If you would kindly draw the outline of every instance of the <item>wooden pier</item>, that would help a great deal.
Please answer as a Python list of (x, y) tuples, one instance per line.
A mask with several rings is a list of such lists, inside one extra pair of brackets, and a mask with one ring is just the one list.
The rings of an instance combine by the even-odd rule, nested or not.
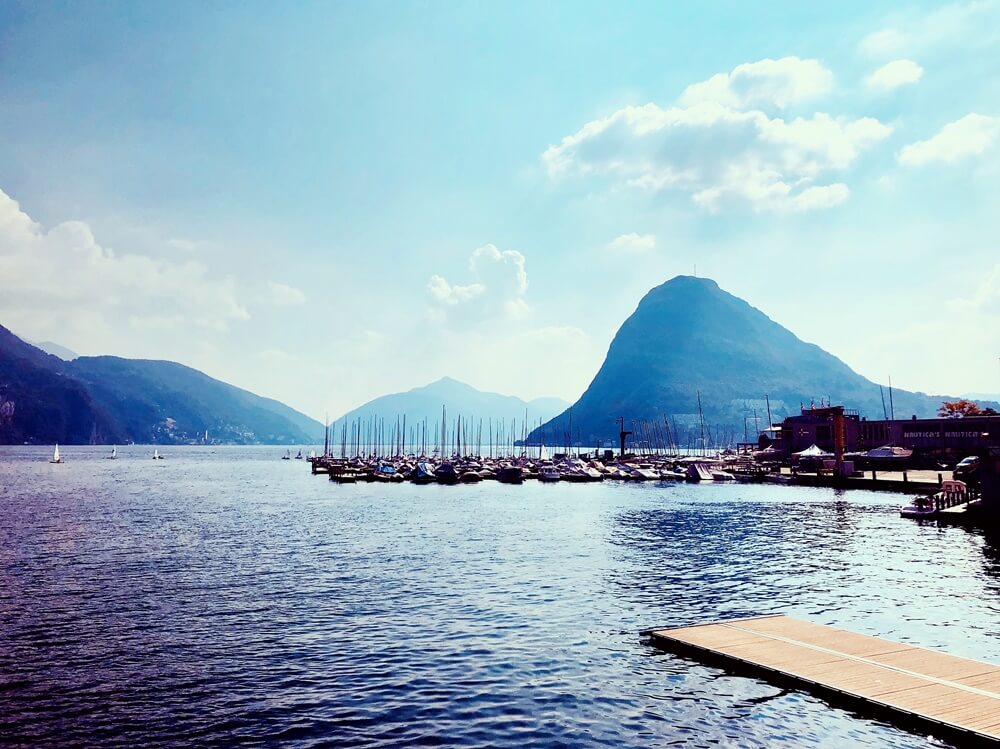
[(948, 735), (964, 744), (970, 742), (995, 745), (1000, 741), (1000, 666), (799, 620), (780, 615), (650, 631), (652, 645), (751, 673), (781, 684), (801, 688), (875, 717), (888, 717), (905, 726), (921, 728), (941, 737)]

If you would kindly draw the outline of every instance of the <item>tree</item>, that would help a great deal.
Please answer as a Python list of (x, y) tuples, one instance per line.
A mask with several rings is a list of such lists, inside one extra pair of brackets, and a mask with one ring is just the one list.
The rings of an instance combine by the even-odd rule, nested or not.
[(946, 418), (961, 418), (969, 416), (973, 416), (984, 415), (984, 412), (976, 402), (965, 399), (961, 399), (953, 401), (944, 401), (938, 410), (938, 416)]

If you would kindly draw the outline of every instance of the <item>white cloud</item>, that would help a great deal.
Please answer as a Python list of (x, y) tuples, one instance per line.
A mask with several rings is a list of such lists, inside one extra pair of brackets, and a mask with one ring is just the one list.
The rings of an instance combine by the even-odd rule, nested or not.
[(928, 11), (915, 6), (903, 11), (893, 11), (887, 27), (864, 37), (858, 45), (859, 52), (870, 59), (887, 60), (906, 54), (911, 55), (926, 51), (953, 49), (964, 57), (996, 46), (1000, 39), (1000, 0), (968, 0), (949, 3)]
[(984, 314), (995, 320), (995, 315), (1000, 313), (1000, 264), (997, 264), (983, 276), (979, 276), (984, 280), (968, 296), (951, 300), (951, 307), (959, 312), (966, 313), (970, 312)]
[(687, 86), (680, 99), (680, 105), (689, 106), (704, 102), (711, 102), (738, 109), (773, 105), (780, 108), (828, 93), (833, 87), (833, 74), (817, 60), (791, 56), (776, 60), (768, 59), (738, 65), (729, 73), (719, 73), (705, 81)]
[(304, 304), (306, 300), (306, 296), (302, 290), (285, 284), (273, 282), (269, 282), (268, 287), (270, 295), (270, 301), (277, 306), (300, 306)]
[(495, 288), (502, 286), (503, 293), (519, 296), (527, 292), (528, 282), (525, 266), (525, 257), (519, 251), (513, 250), (500, 251), (492, 244), (488, 244), (476, 249), (472, 254), (469, 265), (471, 271), (479, 278), (489, 281), (490, 287)]
[[(516, 250), (500, 250), (491, 243), (475, 249), (470, 256), (468, 268), (473, 278), (471, 283), (465, 285), (453, 284), (441, 275), (435, 274), (429, 280), (427, 288), (433, 300), (439, 304), (453, 307), (464, 304), (463, 316), (470, 317), (469, 303), (475, 301), (476, 309), (471, 318), (480, 319), (498, 314), (515, 319), (522, 319), (530, 314), (530, 307), (524, 299), (528, 284), (524, 255)], [(432, 308), (429, 312), (431, 317), (440, 320), (442, 316)]]
[(907, 46), (908, 36), (894, 28), (887, 28), (870, 34), (863, 38), (859, 44), (859, 50), (867, 57), (883, 59), (897, 54)]
[(893, 128), (872, 118), (836, 118), (824, 113), (787, 120), (771, 117), (759, 110), (740, 111), (718, 103), (706, 101), (688, 106), (662, 108), (655, 104), (625, 107), (606, 117), (585, 124), (577, 133), (564, 137), (559, 145), (550, 146), (541, 156), (551, 178), (575, 176), (602, 176), (635, 188), (657, 191), (671, 189), (689, 193), (696, 204), (715, 211), (727, 203), (749, 205), (754, 211), (796, 211), (831, 206), (844, 201), (850, 192), (845, 183), (816, 184), (825, 173), (848, 168), (864, 149), (886, 138)]
[(926, 140), (913, 143), (904, 147), (898, 155), (899, 163), (910, 166), (919, 166), (933, 162), (953, 163), (983, 153), (993, 145), (1000, 133), (1000, 117), (971, 113), (958, 120), (947, 124), (934, 136)]
[(483, 294), (486, 289), (482, 284), (476, 283), (464, 286), (452, 285), (442, 276), (435, 274), (429, 279), (428, 289), (434, 299), (448, 305), (454, 305), (469, 301)]
[(866, 77), (865, 84), (869, 89), (884, 91), (892, 90), (900, 86), (915, 83), (920, 80), (924, 72), (922, 67), (911, 60), (905, 59), (899, 59), (885, 64)]
[(190, 335), (191, 328), (219, 332), (225, 331), (230, 323), (250, 319), (246, 306), (239, 300), (234, 279), (213, 277), (205, 266), (192, 260), (167, 261), (140, 254), (117, 253), (98, 244), (88, 224), (80, 221), (65, 221), (46, 231), (29, 217), (12, 198), (0, 189), (0, 321), (36, 338), (55, 338), (86, 348), (87, 341), (100, 336), (101, 331), (122, 331), (125, 326), (135, 331), (172, 330)]
[(202, 247), (202, 243), (187, 239), (181, 238), (172, 238), (165, 241), (169, 248), (183, 251), (184, 252), (194, 252)]
[(641, 235), (635, 232), (621, 235), (608, 243), (607, 248), (614, 252), (641, 254), (652, 251), (656, 245), (656, 237), (652, 234), (647, 234)]

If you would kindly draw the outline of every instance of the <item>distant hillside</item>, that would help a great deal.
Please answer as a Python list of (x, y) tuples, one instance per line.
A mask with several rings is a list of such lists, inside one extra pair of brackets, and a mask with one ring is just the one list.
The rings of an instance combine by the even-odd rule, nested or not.
[(68, 369), (108, 411), (121, 429), (136, 441), (161, 443), (199, 441), (207, 431), (211, 441), (239, 443), (300, 444), (322, 441), (323, 427), (320, 423), (276, 401), (263, 398), (212, 378), (194, 369), (168, 361), (134, 360), (105, 356), (78, 358), (67, 364)]
[(974, 400), (981, 403), (984, 402), (990, 402), (995, 403), (1000, 402), (1000, 393), (967, 393), (962, 396), (964, 398)]
[[(617, 418), (660, 421), (667, 415), (677, 427), (683, 441), (699, 422), (697, 400), (700, 391), (705, 421), (715, 433), (726, 432), (742, 439), (746, 418), (753, 437), (754, 413), (761, 428), (768, 422), (765, 396), (769, 396), (772, 416), (776, 421), (799, 410), (801, 404), (826, 400), (853, 408), (872, 418), (884, 417), (880, 387), (851, 370), (845, 363), (813, 344), (807, 343), (744, 301), (720, 289), (713, 280), (680, 275), (648, 292), (614, 337), (603, 364), (585, 393), (572, 408), (572, 441), (588, 443), (598, 439), (617, 439)], [(896, 417), (933, 416), (944, 397), (893, 390), (893, 400)], [(569, 410), (544, 425), (545, 441), (556, 444), (569, 440)], [(536, 442), (543, 434), (537, 430), (530, 438)]]
[(528, 402), (516, 397), (481, 391), (451, 378), (445, 377), (430, 384), (407, 391), (378, 397), (340, 417), (337, 421), (338, 425), (356, 420), (366, 421), (372, 418), (383, 418), (394, 425), (396, 417), (406, 415), (408, 424), (417, 424), (426, 419), (429, 425), (440, 423), (442, 406), (446, 407), (449, 421), (458, 416), (486, 420), (503, 421), (508, 424), (514, 419), (519, 426), (524, 424), (526, 412), (529, 424), (538, 424), (540, 420), (544, 422), (564, 410), (570, 404), (558, 398), (540, 398)]
[(116, 357), (80, 357), (66, 362), (26, 343), (0, 325), (0, 443), (40, 442), (83, 443), (93, 440), (104, 443), (143, 443), (178, 444), (202, 441), (207, 431), (209, 442), (247, 444), (305, 444), (321, 442), (324, 428), (320, 423), (276, 401), (258, 396), (214, 379), (198, 371), (174, 362), (124, 359)]
[(78, 357), (78, 354), (65, 347), (50, 341), (44, 341), (42, 342), (31, 342), (35, 347), (47, 353), (55, 356), (65, 361), (69, 361)]
[(112, 420), (100, 404), (96, 403), (83, 384), (66, 374), (63, 361), (24, 342), (0, 325), (0, 444), (17, 444), (25, 442), (62, 443), (83, 443), (88, 441), (94, 430), (119, 436)]

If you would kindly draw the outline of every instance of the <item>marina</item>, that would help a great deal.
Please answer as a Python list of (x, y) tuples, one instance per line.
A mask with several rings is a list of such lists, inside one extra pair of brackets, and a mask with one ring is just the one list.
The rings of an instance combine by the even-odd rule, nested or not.
[(938, 519), (953, 522), (993, 522), (1000, 503), (1000, 452), (994, 427), (1000, 427), (1000, 416), (979, 417), (976, 428), (956, 430), (946, 418), (919, 422), (922, 444), (908, 447), (890, 443), (858, 452), (858, 433), (884, 437), (898, 422), (870, 423), (843, 406), (824, 404), (801, 409), (801, 415), (786, 418), (782, 424), (758, 431), (758, 440), (709, 450), (702, 435), (699, 448), (681, 447), (676, 440), (679, 430), (668, 420), (632, 420), (628, 430), (625, 418), (619, 418), (619, 449), (584, 448), (572, 443), (572, 409), (561, 452), (549, 452), (544, 443), (528, 444), (529, 421), (495, 424), (487, 419), (484, 443), (483, 420), (458, 417), (450, 424), (443, 406), (440, 420), (431, 426), (426, 418), (408, 429), (406, 416), (397, 416), (386, 432), (385, 418), (373, 416), (340, 424), (339, 457), (330, 438), (337, 430), (327, 425), (322, 454), (310, 453), (311, 473), (328, 475), (332, 482), (343, 484), (369, 483), (465, 484), (494, 480), (517, 485), (535, 479), (541, 483), (644, 482), (718, 482), (763, 483), (909, 493), (911, 500), (900, 507), (900, 516), (913, 519)]

